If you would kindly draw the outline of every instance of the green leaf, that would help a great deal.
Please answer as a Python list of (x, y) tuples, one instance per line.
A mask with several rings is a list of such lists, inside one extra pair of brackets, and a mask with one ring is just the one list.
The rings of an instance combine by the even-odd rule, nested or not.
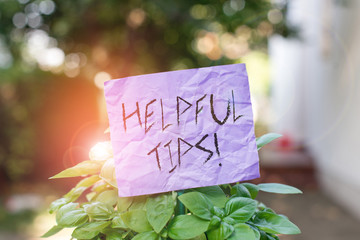
[(148, 196), (146, 195), (141, 195), (143, 196), (139, 196), (133, 197), (132, 203), (130, 207), (129, 206), (129, 210), (139, 209), (144, 210), (146, 210), (146, 203)]
[(286, 218), (273, 213), (267, 212), (257, 212), (254, 219), (253, 220), (254, 225), (255, 225), (260, 229), (266, 232), (276, 234), (297, 234), (301, 233), (300, 229), (294, 224)]
[(187, 239), (194, 238), (200, 235), (206, 231), (208, 227), (209, 223), (209, 221), (207, 221), (193, 215), (177, 215), (170, 223), (168, 229), (168, 235), (173, 239)]
[(46, 238), (54, 235), (63, 229), (63, 227), (56, 225), (51, 228), (51, 229), (41, 236), (41, 238)]
[(249, 190), (243, 185), (242, 184), (238, 184), (234, 186), (233, 186), (231, 190), (231, 195), (238, 197), (242, 197), (251, 198), (251, 194)]
[(59, 198), (61, 199), (58, 199), (54, 201), (50, 204), (49, 213), (51, 214), (59, 209), (66, 204), (69, 203), (68, 199), (63, 198)]
[(235, 228), (231, 225), (225, 222), (222, 222), (219, 227), (220, 228), (213, 229), (207, 232), (207, 236), (209, 240), (222, 240), (226, 239), (233, 233), (234, 229)]
[(214, 217), (213, 215), (210, 221), (209, 226), (208, 228), (210, 229), (214, 229), (219, 227), (221, 222), (221, 218), (217, 217), (219, 216), (214, 215)]
[(196, 237), (189, 239), (190, 240), (207, 240), (205, 233), (202, 234)]
[(81, 162), (73, 167), (67, 169), (52, 177), (50, 177), (50, 179), (63, 178), (74, 177), (86, 175), (99, 173), (104, 162), (100, 161), (87, 160), (89, 161), (85, 161)]
[(133, 240), (159, 240), (161, 239), (159, 235), (153, 231), (148, 231), (150, 232), (145, 232), (137, 234), (134, 238), (131, 239)]
[(255, 200), (249, 198), (239, 197), (234, 197), (236, 198), (232, 198), (226, 203), (225, 207), (225, 211), (226, 215), (230, 217), (239, 223), (245, 222), (249, 220), (255, 212), (256, 210), (256, 205), (257, 205)]
[(273, 193), (284, 194), (301, 194), (302, 192), (302, 191), (294, 187), (282, 184), (276, 183), (262, 183), (264, 184), (259, 184), (258, 186), (261, 191)]
[(183, 194), (177, 198), (193, 213), (193, 214), (201, 218), (206, 220), (210, 220), (212, 216), (211, 210), (213, 207), (212, 203), (210, 201), (206, 196), (199, 192), (189, 192), (184, 194)]
[(239, 223), (234, 225), (234, 229), (235, 229), (234, 233), (227, 239), (229, 240), (255, 240), (257, 239), (253, 230), (250, 226), (244, 223)]
[(269, 133), (267, 134), (266, 134), (256, 139), (257, 149), (259, 150), (265, 145), (282, 136), (282, 135), (274, 133)]
[(118, 197), (117, 208), (118, 211), (121, 212), (127, 211), (132, 204), (133, 202), (133, 197)]
[(225, 212), (224, 209), (214, 206), (211, 210), (211, 213), (214, 215), (218, 216), (219, 218), (223, 218), (225, 216)]
[(110, 206), (114, 206), (117, 203), (118, 199), (118, 194), (117, 190), (107, 190), (103, 192), (102, 192), (96, 197), (96, 201), (104, 203)]
[(86, 213), (91, 219), (98, 220), (106, 220), (110, 219), (114, 211), (114, 209), (108, 205), (104, 203), (100, 202), (94, 202), (87, 204), (83, 205), (83, 207)]
[(73, 231), (72, 236), (73, 238), (82, 239), (91, 239), (95, 237), (104, 229), (112, 223), (109, 221), (98, 221), (100, 222), (95, 222), (87, 223), (79, 227), (78, 227)]
[(82, 180), (72, 189), (65, 195), (64, 194), (64, 198), (68, 200), (68, 202), (73, 202), (77, 200), (85, 190), (100, 180), (100, 179), (97, 175), (93, 175)]
[(139, 209), (133, 209), (135, 210), (130, 210), (120, 215), (126, 226), (127, 226), (131, 229), (137, 232), (145, 232), (153, 230), (150, 224), (147, 219), (146, 215), (146, 211)]
[(120, 216), (116, 216), (112, 219), (112, 223), (111, 227), (113, 228), (117, 228), (126, 229), (128, 228)]
[(100, 232), (106, 235), (106, 240), (122, 240), (123, 238), (122, 239), (122, 234), (126, 233), (125, 232), (121, 230), (117, 229), (106, 228)]
[(242, 183), (242, 185), (246, 187), (250, 193), (252, 199), (255, 199), (257, 196), (259, 191), (259, 187), (257, 185), (250, 183)]
[(61, 207), (58, 211), (56, 215), (56, 221), (59, 226), (64, 227), (75, 227), (80, 225), (88, 221), (88, 217), (87, 215), (82, 208), (77, 208), (79, 204), (75, 203), (70, 203)]
[(146, 204), (146, 208), (147, 218), (149, 222), (152, 226), (156, 233), (160, 233), (173, 214), (174, 210), (174, 203), (171, 192), (166, 194), (163, 194), (148, 198)]
[(199, 192), (203, 194), (210, 200), (213, 205), (219, 207), (219, 208), (223, 208), (224, 207), (227, 200), (227, 198), (221, 187), (217, 186), (208, 186), (210, 187), (206, 187), (196, 188), (192, 190)]

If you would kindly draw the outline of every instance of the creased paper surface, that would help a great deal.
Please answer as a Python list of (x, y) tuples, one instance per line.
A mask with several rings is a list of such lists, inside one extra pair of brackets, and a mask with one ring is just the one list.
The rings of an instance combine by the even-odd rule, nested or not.
[(252, 179), (259, 177), (258, 154), (255, 140), (253, 118), (247, 73), (244, 64), (227, 65), (135, 76), (105, 82), (105, 95), (110, 126), (110, 131), (114, 154), (119, 196), (123, 197), (157, 193), (183, 189), (223, 184)]

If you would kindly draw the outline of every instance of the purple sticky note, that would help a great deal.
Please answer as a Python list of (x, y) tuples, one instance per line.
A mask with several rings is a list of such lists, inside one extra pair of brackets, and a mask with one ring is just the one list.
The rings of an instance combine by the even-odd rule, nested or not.
[(258, 155), (254, 133), (253, 115), (246, 69), (244, 64), (229, 65), (201, 68), (136, 76), (112, 80), (105, 83), (105, 95), (110, 126), (110, 131), (114, 154), (119, 196), (124, 197), (164, 192), (183, 189), (223, 184), (252, 179), (259, 177)]

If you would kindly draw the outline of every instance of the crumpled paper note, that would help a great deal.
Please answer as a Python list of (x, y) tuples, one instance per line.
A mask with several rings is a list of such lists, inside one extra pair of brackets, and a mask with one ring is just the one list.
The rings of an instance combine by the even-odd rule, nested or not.
[(183, 189), (223, 184), (252, 179), (259, 177), (259, 163), (254, 131), (253, 115), (246, 69), (244, 64), (227, 65), (142, 75), (112, 80), (105, 83), (105, 95), (110, 126), (110, 132), (114, 155), (119, 196), (124, 197), (157, 193)]

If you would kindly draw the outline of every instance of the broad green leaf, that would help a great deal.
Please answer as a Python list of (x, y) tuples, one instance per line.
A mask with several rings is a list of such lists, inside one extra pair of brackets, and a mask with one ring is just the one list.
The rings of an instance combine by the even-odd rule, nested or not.
[(219, 227), (220, 228), (213, 229), (208, 231), (207, 234), (208, 240), (222, 240), (226, 239), (233, 233), (234, 229), (235, 228), (231, 225), (225, 222), (222, 222)]
[(297, 234), (301, 233), (301, 232), (298, 227), (286, 218), (273, 213), (267, 212), (257, 212), (254, 219), (253, 220), (254, 225), (255, 225), (260, 229), (269, 233), (278, 234)]
[(151, 231), (152, 229), (151, 225), (150, 224), (147, 219), (146, 215), (146, 211), (139, 209), (133, 209), (135, 210), (130, 210), (120, 215), (126, 226), (135, 231), (140, 233), (143, 232)]
[(114, 209), (108, 205), (104, 203), (100, 202), (94, 202), (87, 204), (83, 205), (83, 207), (86, 213), (91, 219), (98, 220), (106, 220), (110, 219), (114, 211)]
[(161, 239), (159, 235), (156, 232), (152, 231), (148, 231), (150, 232), (145, 232), (137, 234), (134, 238), (131, 239), (133, 240), (159, 240)]
[(196, 216), (192, 215), (179, 215), (174, 218), (173, 218), (168, 227), (168, 235), (173, 239), (187, 239), (194, 238), (202, 234), (207, 230), (209, 223), (209, 221), (204, 220)]
[(41, 238), (46, 238), (54, 235), (63, 229), (63, 227), (55, 225), (55, 227), (54, 225), (51, 229), (41, 236)]
[(99, 173), (103, 164), (104, 163), (100, 161), (96, 161), (88, 160), (89, 161), (84, 161), (72, 167), (67, 169), (52, 177), (50, 177), (50, 179), (63, 178), (74, 177), (93, 174)]
[(238, 184), (234, 186), (233, 186), (231, 190), (231, 195), (239, 197), (242, 197), (251, 198), (251, 194), (249, 190), (243, 185), (242, 184)]
[(129, 210), (139, 209), (144, 210), (146, 210), (146, 203), (148, 196), (146, 195), (141, 195), (143, 196), (139, 196), (133, 197), (132, 203), (130, 207), (129, 206)]
[(213, 205), (210, 201), (206, 196), (199, 192), (190, 192), (183, 194), (177, 198), (185, 205), (186, 209), (187, 208), (195, 215), (201, 218), (206, 220), (210, 220), (213, 214), (211, 212), (212, 207), (213, 209)]
[(118, 197), (117, 208), (118, 211), (121, 212), (127, 211), (132, 204), (133, 202), (133, 198), (131, 197)]
[(224, 207), (227, 200), (227, 198), (221, 187), (217, 186), (208, 186), (210, 187), (206, 187), (196, 188), (192, 190), (202, 193), (210, 200), (213, 205), (219, 207), (219, 208), (223, 208)]
[(126, 233), (125, 232), (121, 230), (117, 229), (107, 228), (103, 230), (100, 232), (106, 235), (106, 240), (122, 240), (123, 238), (122, 239), (122, 234)]
[(256, 139), (257, 149), (259, 150), (265, 145), (282, 136), (282, 135), (274, 133), (269, 133), (267, 134), (266, 134)]
[(115, 162), (113, 158), (110, 158), (106, 160), (101, 169), (100, 176), (100, 177), (113, 187), (117, 188), (117, 184), (115, 170)]
[(228, 239), (229, 240), (255, 240), (257, 239), (253, 230), (250, 226), (244, 223), (237, 223), (239, 224), (235, 224), (234, 227), (235, 231), (233, 233)]
[(104, 203), (110, 206), (114, 206), (117, 203), (118, 199), (118, 194), (117, 190), (107, 190), (103, 192), (102, 192), (96, 197), (96, 201)]
[(149, 222), (152, 226), (156, 233), (160, 233), (173, 214), (174, 210), (174, 202), (171, 193), (166, 193), (168, 194), (162, 194), (152, 197), (147, 198), (146, 207), (147, 218)]
[(221, 218), (219, 218), (219, 217), (215, 215), (213, 216), (212, 217), (209, 224), (209, 229), (214, 229), (219, 227), (221, 222)]
[(253, 233), (254, 231), (255, 239), (256, 240), (260, 240), (260, 233), (258, 229), (255, 228), (257, 227), (252, 227)]
[(223, 218), (225, 216), (225, 212), (224, 209), (214, 206), (211, 210), (211, 212), (212, 214), (217, 216), (221, 218)]
[(69, 202), (73, 202), (77, 200), (85, 190), (100, 180), (100, 179), (97, 175), (93, 175), (82, 180), (70, 191), (65, 195), (64, 196), (68, 201)]
[(273, 193), (284, 194), (301, 194), (302, 192), (302, 191), (294, 187), (282, 184), (276, 183), (262, 183), (264, 184), (259, 184), (258, 186), (261, 191)]
[(120, 216), (116, 216), (112, 219), (112, 223), (111, 227), (114, 228), (119, 228), (126, 229), (128, 228), (125, 224), (121, 217)]
[(59, 226), (64, 227), (75, 227), (80, 225), (88, 221), (88, 217), (87, 215), (82, 208), (78, 208), (78, 204), (76, 203), (70, 203), (61, 207), (58, 211), (56, 215), (56, 221)]
[(191, 240), (207, 240), (205, 233), (202, 234), (194, 238), (188, 239)]
[(111, 224), (111, 222), (109, 221), (98, 221), (100, 222), (95, 222), (87, 223), (75, 229), (72, 234), (72, 237), (78, 239), (91, 239), (98, 235), (101, 231)]
[(225, 212), (228, 217), (230, 217), (239, 223), (245, 222), (249, 220), (255, 212), (256, 210), (256, 205), (257, 205), (255, 200), (248, 198), (240, 197), (236, 197), (231, 199), (226, 203), (225, 208)]
[(59, 209), (66, 204), (69, 203), (68, 199), (63, 198), (59, 198), (61, 199), (58, 199), (54, 201), (50, 204), (49, 213), (51, 214)]
[(242, 183), (242, 185), (246, 187), (250, 193), (252, 199), (255, 199), (257, 196), (259, 191), (259, 187), (257, 185), (250, 183)]

